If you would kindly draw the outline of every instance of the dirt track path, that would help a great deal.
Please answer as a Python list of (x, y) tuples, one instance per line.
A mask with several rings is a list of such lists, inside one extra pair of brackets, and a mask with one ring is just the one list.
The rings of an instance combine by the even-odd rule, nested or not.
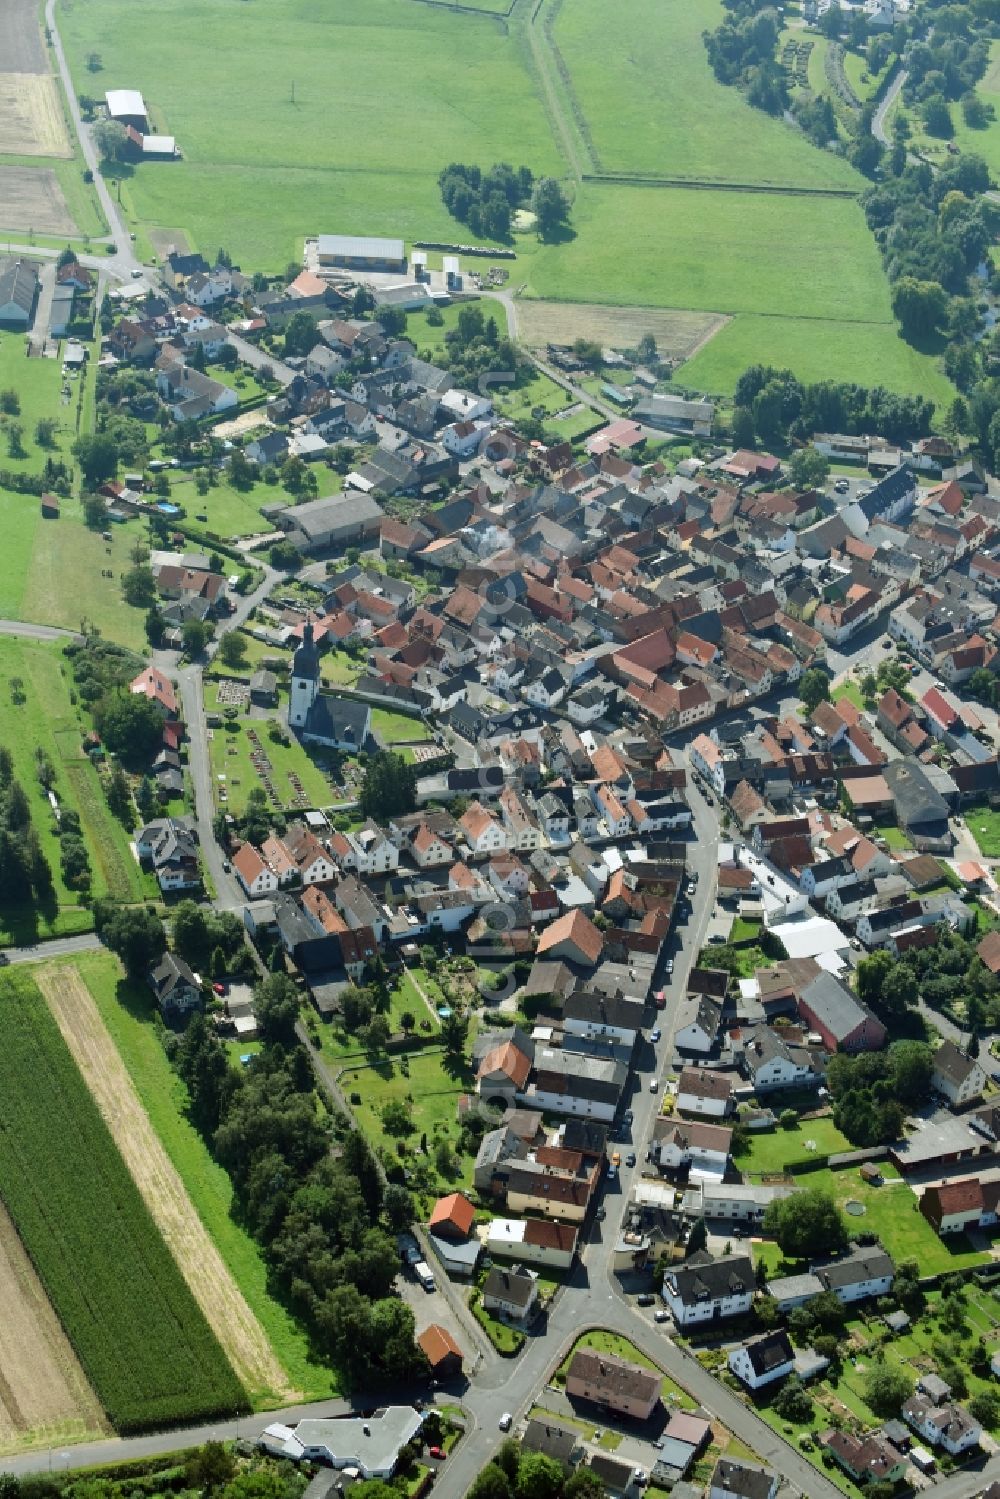
[(182, 1180), (154, 1130), (93, 998), (77, 972), (69, 967), (51, 964), (37, 968), (33, 974), (46, 1000), (138, 1188), (194, 1296), (242, 1382), (252, 1396), (268, 1392), (283, 1401), (301, 1398), (292, 1388), (265, 1335), (194, 1208)]
[(111, 1433), (99, 1403), (88, 1382), (5, 1209), (0, 1205), (0, 1444), (0, 1455), (32, 1447), (82, 1441)]

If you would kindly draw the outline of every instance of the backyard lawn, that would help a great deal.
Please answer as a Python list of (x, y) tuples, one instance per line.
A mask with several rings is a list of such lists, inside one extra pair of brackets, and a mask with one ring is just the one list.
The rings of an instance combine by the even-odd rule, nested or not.
[(964, 817), (970, 833), (978, 845), (980, 853), (987, 857), (1000, 857), (1000, 811), (995, 811), (986, 806), (972, 806), (965, 810)]
[(430, 729), (422, 719), (384, 709), (374, 708), (371, 717), (372, 730), (388, 745), (407, 742), (425, 742), (432, 737)]
[[(895, 1262), (916, 1260), (924, 1276), (966, 1269), (989, 1261), (989, 1255), (971, 1249), (964, 1236), (953, 1236), (950, 1240), (940, 1239), (918, 1209), (916, 1196), (905, 1182), (898, 1178), (887, 1163), (879, 1163), (887, 1179), (882, 1186), (874, 1186), (863, 1181), (858, 1167), (844, 1167), (835, 1172), (828, 1169), (811, 1172), (796, 1179), (801, 1186), (820, 1189), (832, 1195), (841, 1207), (850, 1200), (862, 1204), (865, 1210), (861, 1216), (847, 1216), (847, 1223), (856, 1230), (875, 1233)], [(763, 1257), (772, 1274), (781, 1257), (775, 1245), (754, 1245), (754, 1253)]]
[[(238, 816), (244, 810), (249, 792), (256, 787), (264, 787), (263, 772), (267, 774), (280, 807), (293, 810), (331, 806), (335, 798), (330, 781), (301, 743), (282, 728), (284, 743), (271, 738), (269, 726), (274, 720), (252, 719), (241, 715), (233, 724), (210, 730), (210, 750), (216, 801)], [(220, 712), (219, 692), (227, 690), (219, 682), (207, 682), (206, 687), (206, 709), (210, 712)], [(261, 755), (270, 763), (270, 768), (261, 761)]]
[(861, 712), (864, 708), (864, 701), (860, 689), (855, 681), (848, 680), (832, 692), (832, 699), (835, 703), (845, 698)]
[[(385, 1131), (380, 1111), (391, 1101), (401, 1101), (410, 1108), (412, 1129), (400, 1142), (406, 1147), (403, 1158), (426, 1173), (427, 1187), (420, 1193), (428, 1206), (440, 1193), (470, 1188), (475, 1155), (459, 1155), (456, 1149), (460, 1132), (457, 1117), (458, 1098), (474, 1083), (471, 1071), (461, 1063), (452, 1071), (441, 1050), (415, 1051), (370, 1065), (346, 1068), (340, 1075), (340, 1085), (371, 1144), (397, 1154), (397, 1139)], [(451, 1147), (457, 1167), (452, 1175), (442, 1175), (435, 1159), (435, 1149), (442, 1140)], [(428, 1142), (428, 1156), (420, 1155), (420, 1139), (426, 1133)]]
[[(750, 1149), (747, 1155), (738, 1157), (740, 1169), (753, 1175), (776, 1174), (783, 1172), (786, 1163), (807, 1159), (816, 1155), (826, 1155), (852, 1149), (851, 1145), (827, 1116), (799, 1122), (794, 1129), (787, 1130), (779, 1127), (771, 1131), (753, 1131), (749, 1133)], [(812, 1183), (816, 1173), (811, 1173), (802, 1179), (805, 1186)]]
[(906, 834), (894, 823), (875, 824), (872, 830), (874, 834), (884, 839), (890, 851), (909, 850), (912, 845)]

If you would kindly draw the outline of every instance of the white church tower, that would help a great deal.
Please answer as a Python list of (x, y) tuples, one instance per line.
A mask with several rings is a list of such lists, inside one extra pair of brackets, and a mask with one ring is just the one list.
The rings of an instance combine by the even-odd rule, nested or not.
[(319, 693), (321, 678), (319, 653), (314, 643), (314, 634), (312, 622), (308, 620), (303, 631), (303, 641), (294, 654), (292, 665), (288, 717), (289, 728), (300, 729), (304, 726)]

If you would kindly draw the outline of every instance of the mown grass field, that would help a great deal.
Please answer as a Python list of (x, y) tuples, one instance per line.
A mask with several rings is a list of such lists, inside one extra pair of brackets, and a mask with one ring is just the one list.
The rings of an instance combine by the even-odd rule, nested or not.
[[(305, 233), (357, 230), (434, 237), (453, 227), (438, 199), (435, 177), (461, 146), (462, 160), (527, 162), (540, 172), (560, 171), (560, 162), (518, 38), (506, 39), (495, 21), (401, 0), (374, 0), (362, 6), (339, 0), (317, 10), (286, 0), (248, 12), (231, 0), (208, 12), (194, 0), (170, 0), (159, 14), (155, 47), (145, 17), (120, 0), (70, 0), (61, 10), (61, 25), (78, 89), (95, 91), (85, 60), (99, 34), (104, 65), (100, 88), (128, 85), (142, 89), (158, 125), (177, 135), (185, 158), (164, 173), (140, 165), (122, 186), (126, 206), (149, 224), (189, 229), (196, 244), (210, 254), (222, 243), (247, 264), (280, 270)], [(330, 122), (330, 69), (338, 74), (338, 127)], [(460, 27), (462, 67), (456, 68), (456, 26)], [(234, 65), (219, 69), (223, 55)]]
[[(155, 892), (132, 856), (125, 831), (109, 811), (96, 769), (78, 752), (82, 734), (81, 722), (70, 700), (71, 681), (59, 645), (0, 636), (0, 741), (12, 754), (17, 777), (28, 796), (34, 826), (54, 877), (54, 906), (10, 909), (0, 914), (0, 942), (21, 942), (39, 935), (67, 935), (92, 928), (92, 914), (77, 891), (69, 889), (61, 879), (56, 824), (36, 776), (35, 751), (39, 746), (46, 751), (56, 772), (53, 787), (62, 807), (78, 812), (92, 865), (91, 894), (125, 901), (142, 899)], [(18, 676), (24, 684), (25, 703), (14, 705), (9, 683)]]
[[(677, 383), (716, 394), (730, 394), (743, 370), (766, 353), (767, 363), (790, 368), (803, 381), (834, 379), (883, 386), (906, 394), (926, 394), (943, 414), (956, 392), (934, 358), (918, 351), (900, 337), (890, 317), (853, 322), (845, 312), (838, 317), (791, 317), (740, 312), (677, 371)], [(880, 271), (869, 270), (877, 286), (885, 287)]]
[[(279, 270), (301, 253), (303, 237), (327, 230), (445, 241), (467, 235), (442, 206), (435, 179), (447, 162), (510, 160), (565, 179), (572, 197), (572, 238), (542, 246), (532, 233), (517, 235), (510, 289), (548, 301), (735, 316), (683, 369), (682, 383), (716, 394), (730, 393), (741, 369), (757, 361), (789, 366), (805, 379), (832, 378), (931, 393), (941, 407), (954, 393), (933, 362), (898, 340), (878, 252), (855, 200), (575, 181), (563, 152), (571, 150), (589, 171), (595, 152), (604, 170), (716, 183), (857, 191), (863, 181), (841, 157), (815, 148), (793, 128), (748, 107), (738, 92), (718, 85), (708, 68), (701, 33), (722, 15), (719, 0), (636, 0), (625, 15), (591, 0), (561, 6), (552, 33), (571, 81), (568, 86), (547, 40), (544, 8), (534, 26), (532, 49), (526, 12), (505, 21), (409, 0), (373, 0), (362, 8), (342, 0), (309, 12), (292, 0), (249, 10), (227, 0), (208, 14), (193, 0), (165, 0), (153, 47), (145, 17), (121, 0), (60, 0), (61, 27), (79, 88), (94, 91), (84, 59), (99, 38), (104, 65), (99, 87), (141, 87), (157, 126), (177, 134), (185, 158), (167, 170), (143, 164), (120, 172), (123, 208), (140, 236), (180, 234), (210, 257), (222, 245), (247, 269)], [(220, 491), (203, 507), (229, 533), (255, 525), (258, 497)], [(444, 333), (413, 322), (420, 348), (439, 349)], [(338, 124), (329, 128), (329, 72), (338, 73)], [(558, 431), (573, 440), (585, 427), (575, 415)], [(234, 64), (220, 77), (216, 59), (222, 54)]]
[(563, 245), (540, 245), (532, 238), (517, 238), (533, 295), (562, 299), (674, 307), (864, 322), (890, 322), (889, 294), (876, 249), (858, 204), (850, 199), (804, 198), (774, 194), (737, 194), (724, 191), (602, 185), (591, 187), (577, 201), (572, 219), (576, 237)]
[(0, 1017), (5, 1041), (0, 1053), (0, 1088), (5, 1102), (0, 1121), (0, 1192), (86, 1372), (116, 1429), (123, 1432), (159, 1427), (242, 1408), (246, 1398), (153, 1223), (41, 995), (28, 973), (0, 973)]
[[(614, 46), (610, 45), (609, 10), (603, 0), (575, 0), (561, 7), (554, 29), (555, 40), (567, 66), (603, 170), (647, 173), (674, 178), (782, 186), (859, 188), (862, 180), (843, 158), (814, 148), (800, 132), (760, 111), (749, 110), (738, 92), (718, 84), (709, 65), (701, 34), (718, 26), (724, 13), (719, 0), (632, 0), (626, 10), (614, 12)], [(650, 68), (655, 68), (656, 86), (650, 87)]]
[(186, 1089), (167, 1059), (159, 1034), (156, 1007), (149, 989), (125, 981), (118, 960), (108, 952), (79, 955), (73, 962), (90, 992), (122, 1058), (141, 1101), (166, 1152), (182, 1178), (192, 1202), (295, 1387), (310, 1401), (338, 1393), (333, 1373), (312, 1358), (307, 1340), (284, 1308), (269, 1294), (266, 1269), (258, 1246), (232, 1216), (233, 1187), (227, 1173), (213, 1159), (205, 1143), (188, 1118)]
[[(780, 1127), (770, 1131), (750, 1132), (750, 1151), (739, 1159), (740, 1170), (755, 1175), (781, 1173), (787, 1163), (808, 1159), (816, 1155), (824, 1155), (850, 1150), (852, 1146), (828, 1117), (799, 1122), (795, 1129), (787, 1130)], [(813, 1172), (806, 1179), (807, 1186), (812, 1180)]]

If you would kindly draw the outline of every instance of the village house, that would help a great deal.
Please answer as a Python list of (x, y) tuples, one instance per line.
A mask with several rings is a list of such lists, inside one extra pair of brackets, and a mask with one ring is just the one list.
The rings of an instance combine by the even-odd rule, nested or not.
[(575, 1353), (567, 1371), (565, 1393), (570, 1400), (584, 1400), (621, 1416), (647, 1421), (660, 1398), (662, 1377), (658, 1371), (642, 1368), (614, 1355), (589, 1348), (581, 1348)]
[(986, 1072), (977, 1060), (960, 1051), (951, 1040), (945, 1040), (935, 1052), (931, 1082), (932, 1089), (946, 1098), (953, 1109), (959, 1109), (981, 1097), (987, 1084)]
[(700, 1250), (680, 1266), (670, 1268), (665, 1275), (661, 1295), (677, 1326), (682, 1329), (692, 1326), (745, 1314), (750, 1310), (756, 1286), (752, 1262), (747, 1255), (734, 1254), (717, 1260)]
[(765, 1333), (730, 1351), (727, 1364), (734, 1375), (749, 1389), (755, 1392), (785, 1378), (795, 1370), (795, 1353), (785, 1329)]

